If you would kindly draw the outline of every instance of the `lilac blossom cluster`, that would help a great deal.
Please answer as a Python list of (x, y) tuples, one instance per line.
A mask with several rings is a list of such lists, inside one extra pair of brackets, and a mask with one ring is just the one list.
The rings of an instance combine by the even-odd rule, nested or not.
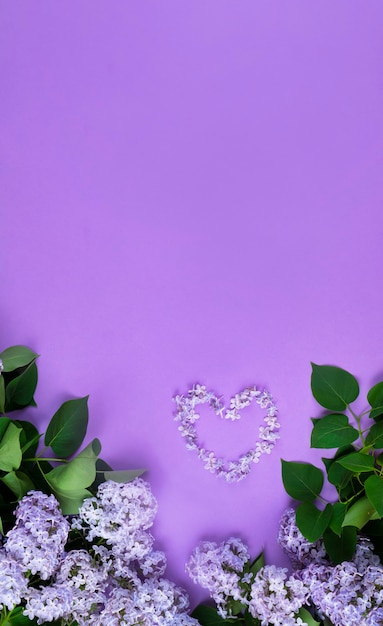
[(321, 619), (328, 618), (334, 626), (376, 626), (383, 623), (383, 567), (378, 556), (373, 551), (373, 545), (368, 538), (360, 537), (352, 561), (344, 561), (337, 565), (333, 565), (326, 557), (324, 545), (321, 540), (310, 544), (296, 526), (294, 510), (290, 509), (282, 517), (279, 535), (279, 543), (291, 560), (295, 569), (295, 574), (308, 590), (311, 604)]
[[(262, 454), (270, 454), (278, 438), (280, 425), (277, 418), (278, 410), (273, 401), (272, 395), (266, 390), (260, 391), (254, 386), (245, 389), (231, 398), (229, 409), (225, 410), (222, 400), (214, 392), (208, 391), (204, 385), (195, 384), (192, 389), (188, 391), (186, 395), (177, 395), (173, 398), (177, 406), (175, 420), (181, 423), (178, 428), (185, 441), (187, 449), (196, 451), (200, 460), (204, 462), (204, 468), (229, 482), (238, 482), (247, 476), (253, 463), (258, 463)], [(205, 448), (199, 441), (195, 425), (200, 416), (195, 410), (198, 405), (207, 404), (221, 418), (234, 421), (240, 419), (240, 410), (251, 405), (255, 401), (262, 409), (266, 409), (265, 424), (259, 427), (258, 439), (253, 447), (240, 456), (238, 460), (227, 460), (217, 457), (214, 452)]]
[(193, 581), (208, 589), (211, 598), (216, 602), (218, 614), (223, 618), (234, 617), (233, 609), (238, 609), (238, 602), (242, 605), (242, 609), (248, 611), (253, 618), (261, 621), (262, 626), (272, 625), (279, 626), (304, 626), (305, 624), (297, 614), (308, 598), (308, 589), (300, 579), (293, 576), (288, 578), (285, 569), (272, 566), (264, 566), (256, 573), (251, 571), (247, 547), (238, 538), (232, 538), (219, 544), (212, 542), (203, 542), (194, 550), (186, 568)]
[[(61, 619), (63, 624), (76, 623), (80, 626), (87, 624), (91, 626), (132, 626), (138, 624), (145, 626), (198, 626), (198, 622), (187, 614), (188, 598), (185, 592), (164, 577), (166, 562), (164, 553), (153, 550), (153, 538), (149, 531), (157, 510), (157, 503), (147, 483), (139, 478), (126, 484), (108, 481), (100, 485), (97, 496), (84, 501), (78, 516), (73, 518), (71, 526), (63, 516), (54, 497), (32, 491), (17, 505), (15, 526), (8, 532), (0, 552), (0, 610), (12, 611), (15, 607), (22, 606), (24, 615), (40, 624)], [(68, 538), (79, 535), (86, 548), (69, 550)]]

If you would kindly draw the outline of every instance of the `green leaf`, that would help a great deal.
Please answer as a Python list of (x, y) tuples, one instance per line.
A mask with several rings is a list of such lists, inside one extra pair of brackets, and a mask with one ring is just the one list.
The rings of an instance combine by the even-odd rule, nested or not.
[(330, 522), (332, 515), (332, 507), (328, 503), (323, 511), (319, 510), (312, 502), (305, 502), (299, 505), (296, 511), (296, 519), (297, 525), (303, 535), (312, 543), (317, 541), (323, 534)]
[(11, 380), (6, 387), (6, 410), (8, 411), (31, 405), (35, 405), (34, 398), (34, 393), (36, 389), (38, 377), (37, 365), (33, 362), (31, 362), (22, 373)]
[(249, 573), (253, 574), (254, 576), (264, 567), (265, 563), (264, 555), (262, 551), (259, 556), (253, 561), (249, 569)]
[(311, 447), (316, 448), (338, 448), (338, 447), (350, 444), (354, 441), (359, 438), (359, 434), (358, 430), (352, 427), (349, 423), (347, 416), (341, 413), (326, 415), (315, 422), (311, 437)]
[(92, 493), (86, 489), (82, 489), (67, 491), (61, 490), (58, 488), (53, 492), (60, 505), (63, 515), (74, 515), (78, 514), (79, 509), (86, 498), (92, 497)]
[(83, 441), (86, 433), (88, 422), (88, 408), (87, 403), (89, 395), (85, 397), (64, 402), (52, 418), (49, 424), (46, 432), (44, 441), (46, 446), (50, 446), (59, 457), (68, 457), (75, 453)]
[(25, 617), (23, 613), (24, 607), (15, 607), (7, 616), (7, 621), (4, 622), (4, 626), (37, 626), (37, 622), (36, 619), (30, 620), (26, 615)]
[(379, 515), (367, 497), (363, 497), (356, 501), (348, 510), (342, 523), (342, 527), (351, 526), (355, 527), (359, 529), (363, 528), (368, 521), (373, 520), (379, 519)]
[(370, 418), (375, 418), (383, 414), (383, 382), (379, 382), (370, 389), (367, 395), (367, 399), (372, 409), (370, 413)]
[(21, 429), (17, 428), (13, 423), (9, 423), (7, 428), (0, 442), (0, 469), (7, 472), (18, 469), (20, 466), (22, 458), (22, 454), (20, 446), (20, 439)]
[(324, 480), (323, 473), (320, 469), (309, 463), (295, 462), (287, 462), (282, 459), (282, 479), (286, 492), (293, 498), (300, 501), (310, 502), (316, 500), (322, 489)]
[(335, 462), (355, 473), (368, 472), (374, 471), (375, 461), (373, 456), (365, 454), (359, 452), (355, 452), (345, 456)]
[(314, 619), (309, 611), (303, 607), (302, 606), (296, 615), (296, 616), (301, 618), (302, 622), (306, 624), (308, 625), (306, 626), (320, 626), (320, 622), (318, 622)]
[(64, 492), (79, 491), (85, 489), (94, 482), (96, 474), (96, 464), (97, 458), (101, 450), (99, 439), (95, 439), (73, 459), (67, 463), (58, 466), (46, 474), (45, 478), (48, 483), (55, 492)]
[(333, 461), (327, 468), (327, 476), (330, 483), (334, 485), (340, 490), (344, 489), (350, 482), (354, 475), (350, 470), (348, 470), (337, 463), (338, 462)]
[(39, 441), (42, 436), (31, 422), (22, 420), (14, 420), (13, 423), (17, 426), (21, 428), (20, 443), (23, 455), (23, 457), (27, 451), (28, 453), (28, 457), (33, 457), (36, 453)]
[(354, 376), (345, 370), (338, 367), (330, 366), (322, 366), (312, 363), (311, 388), (314, 397), (321, 406), (332, 411), (342, 411), (359, 396), (359, 386), (357, 381)]
[(139, 469), (135, 470), (114, 470), (108, 471), (110, 470), (104, 472), (104, 480), (111, 480), (120, 483), (127, 483), (132, 481), (136, 478), (140, 476), (148, 470), (145, 469)]
[(2, 376), (0, 372), (0, 413), (4, 413), (5, 411), (5, 385), (3, 376)]
[(383, 421), (380, 421), (372, 425), (366, 437), (365, 444), (367, 446), (371, 446), (375, 448), (375, 449), (379, 449), (383, 448)]
[(213, 608), (206, 605), (201, 604), (195, 608), (191, 615), (193, 617), (199, 621), (202, 626), (223, 626), (231, 624), (236, 624), (238, 620), (230, 619), (225, 619), (218, 615), (217, 610)]
[(355, 551), (357, 540), (357, 532), (355, 527), (349, 526), (343, 529), (340, 537), (329, 529), (326, 530), (323, 537), (325, 547), (328, 554), (334, 564), (338, 564), (344, 561), (352, 560), (351, 559)]
[(342, 533), (342, 524), (344, 520), (347, 508), (346, 504), (339, 502), (337, 502), (332, 505), (332, 516), (329, 527), (334, 533), (340, 537)]
[(368, 477), (364, 484), (366, 494), (370, 502), (378, 513), (379, 517), (383, 517), (383, 479), (375, 475), (371, 475), (373, 476)]
[(6, 349), (0, 353), (0, 358), (3, 362), (4, 372), (9, 372), (13, 371), (18, 368), (27, 366), (39, 356), (27, 347), (20, 345), (16, 345)]
[(35, 487), (33, 483), (29, 477), (24, 473), (20, 471), (13, 471), (8, 473), (0, 479), (15, 495), (18, 501), (29, 491), (34, 489)]

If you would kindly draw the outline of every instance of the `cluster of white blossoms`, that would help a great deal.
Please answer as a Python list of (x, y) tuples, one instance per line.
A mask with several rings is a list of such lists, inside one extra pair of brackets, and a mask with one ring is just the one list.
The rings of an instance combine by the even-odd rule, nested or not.
[[(77, 516), (72, 519), (71, 527), (63, 516), (55, 498), (36, 491), (31, 492), (21, 500), (16, 509), (16, 523), (8, 533), (0, 550), (0, 609), (11, 611), (16, 607), (22, 607), (24, 615), (40, 624), (61, 619), (63, 624), (76, 623), (80, 626), (134, 626), (138, 624), (145, 626), (198, 626), (198, 621), (188, 615), (188, 598), (185, 592), (163, 576), (166, 566), (166, 559), (163, 552), (153, 550), (154, 539), (149, 532), (157, 510), (157, 504), (148, 483), (138, 478), (129, 483), (104, 482), (100, 485), (96, 496), (85, 500)], [(74, 541), (82, 545), (79, 549), (71, 549)]]
[(303, 626), (305, 623), (297, 614), (308, 598), (308, 589), (300, 579), (293, 577), (287, 578), (286, 569), (266, 565), (262, 567), (255, 573), (251, 571), (248, 549), (242, 541), (236, 538), (232, 538), (220, 544), (204, 541), (194, 550), (186, 568), (193, 581), (208, 589), (210, 596), (216, 603), (218, 613), (223, 619), (235, 616), (239, 605), (264, 626), (272, 625), (277, 626)]
[[(254, 386), (245, 389), (231, 398), (229, 409), (225, 409), (222, 399), (213, 392), (206, 389), (203, 385), (195, 384), (192, 389), (188, 391), (186, 395), (177, 395), (173, 398), (177, 406), (177, 410), (175, 414), (175, 420), (180, 422), (178, 428), (182, 436), (186, 441), (187, 450), (194, 450), (203, 462), (206, 469), (229, 482), (238, 482), (247, 476), (253, 463), (258, 463), (262, 454), (270, 454), (279, 436), (278, 410), (273, 401), (272, 395), (266, 390), (260, 391)], [(251, 405), (254, 402), (267, 411), (264, 419), (265, 425), (259, 426), (258, 438), (255, 442), (254, 446), (236, 460), (227, 460), (217, 457), (214, 452), (205, 448), (200, 442), (196, 431), (195, 422), (201, 417), (196, 410), (197, 405), (207, 404), (221, 418), (234, 421), (240, 419), (240, 410)]]

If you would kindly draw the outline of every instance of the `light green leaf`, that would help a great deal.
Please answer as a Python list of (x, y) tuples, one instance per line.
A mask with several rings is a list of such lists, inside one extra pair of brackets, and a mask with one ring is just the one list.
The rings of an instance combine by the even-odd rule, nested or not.
[(378, 513), (379, 517), (383, 517), (383, 479), (375, 475), (371, 475), (365, 482), (364, 485), (366, 494), (370, 502)]
[(343, 522), (341, 527), (351, 526), (355, 527), (359, 529), (363, 528), (368, 521), (373, 520), (379, 519), (379, 516), (375, 508), (371, 503), (367, 497), (363, 497), (355, 502), (349, 509), (346, 514)]
[(46, 474), (45, 478), (48, 483), (55, 492), (67, 492), (83, 490), (90, 486), (94, 482), (96, 474), (96, 464), (97, 458), (101, 450), (99, 439), (95, 439), (73, 459), (67, 463), (58, 466)]
[(375, 418), (383, 414), (383, 382), (379, 382), (370, 389), (367, 395), (367, 399), (372, 409), (370, 413), (370, 418)]
[(20, 466), (22, 458), (22, 454), (20, 446), (20, 439), (21, 429), (17, 428), (13, 423), (9, 423), (7, 428), (0, 442), (0, 469), (7, 472), (18, 469)]
[(332, 411), (342, 411), (359, 396), (359, 385), (354, 376), (342, 368), (331, 366), (322, 366), (312, 363), (311, 389), (314, 397), (321, 406)]
[(27, 347), (20, 345), (16, 345), (6, 349), (0, 353), (0, 359), (2, 360), (4, 368), (4, 372), (9, 372), (13, 371), (18, 368), (26, 366), (40, 356), (35, 353)]
[(360, 437), (358, 431), (350, 425), (347, 416), (341, 413), (331, 414), (315, 421), (314, 427), (312, 431), (311, 440), (311, 447), (316, 448), (336, 448), (350, 444)]
[(15, 495), (18, 501), (29, 491), (34, 489), (35, 487), (33, 483), (29, 477), (24, 473), (20, 471), (13, 471), (8, 473), (0, 479)]
[(282, 479), (286, 492), (293, 498), (300, 501), (310, 502), (316, 499), (322, 490), (324, 480), (323, 473), (320, 469), (309, 463), (295, 462), (287, 462), (282, 459)]
[(316, 542), (323, 534), (330, 522), (332, 515), (332, 508), (330, 504), (327, 504), (324, 510), (319, 510), (312, 502), (305, 502), (298, 506), (296, 513), (296, 519), (297, 525), (302, 534), (311, 542)]
[(127, 483), (132, 481), (136, 478), (140, 476), (148, 470), (144, 469), (138, 469), (136, 470), (114, 470), (108, 471), (110, 470), (104, 472), (104, 476), (105, 480), (111, 480), (120, 483)]
[(83, 489), (67, 491), (61, 490), (58, 488), (54, 490), (54, 494), (60, 505), (61, 510), (64, 515), (74, 515), (78, 514), (79, 509), (85, 499), (92, 497), (92, 493), (88, 489)]
[(343, 467), (355, 473), (370, 472), (374, 471), (374, 467), (375, 463), (374, 457), (370, 455), (357, 452), (355, 452), (350, 454), (343, 457), (335, 462), (339, 464)]
[(36, 389), (38, 377), (37, 365), (33, 362), (31, 362), (22, 373), (9, 382), (6, 388), (6, 398), (7, 410), (13, 410), (16, 408), (30, 405), (34, 405), (34, 393)]
[(46, 446), (50, 446), (59, 457), (68, 457), (75, 453), (83, 441), (86, 433), (88, 422), (88, 408), (87, 403), (89, 396), (64, 402), (52, 418), (49, 424), (46, 432), (44, 441)]

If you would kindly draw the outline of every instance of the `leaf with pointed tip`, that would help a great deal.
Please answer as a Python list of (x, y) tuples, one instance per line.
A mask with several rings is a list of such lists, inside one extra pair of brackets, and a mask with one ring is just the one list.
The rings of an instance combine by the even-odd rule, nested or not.
[(327, 529), (324, 534), (323, 539), (326, 550), (333, 563), (338, 564), (345, 560), (347, 561), (351, 559), (355, 551), (357, 540), (357, 532), (355, 527), (349, 526), (342, 529), (342, 532), (340, 537), (331, 530)]
[(21, 429), (16, 427), (13, 423), (9, 423), (5, 432), (4, 433), (0, 442), (0, 469), (6, 472), (18, 469), (20, 466), (22, 458), (22, 454), (20, 444), (20, 439)]
[(11, 471), (4, 476), (0, 479), (16, 496), (17, 500), (21, 500), (22, 497), (28, 493), (28, 491), (33, 490), (35, 487), (29, 476), (23, 472), (19, 471)]
[(20, 407), (35, 406), (34, 395), (36, 389), (38, 377), (37, 365), (33, 361), (17, 376), (9, 382), (6, 388), (6, 411), (18, 410)]
[(316, 499), (322, 490), (324, 480), (323, 473), (320, 469), (309, 463), (297, 462), (290, 462), (282, 460), (282, 479), (286, 492), (293, 498), (300, 501), (310, 502)]
[(136, 478), (140, 476), (148, 470), (144, 469), (138, 469), (136, 470), (117, 470), (105, 471), (104, 474), (105, 480), (111, 480), (120, 483), (127, 483), (132, 481)]
[(64, 402), (51, 419), (46, 432), (44, 442), (46, 446), (50, 446), (59, 457), (69, 457), (75, 453), (83, 441), (86, 433), (88, 422), (88, 408), (87, 403), (89, 396), (71, 400)]
[(367, 497), (370, 502), (378, 513), (379, 517), (383, 517), (383, 479), (375, 475), (371, 475), (373, 476), (368, 477), (364, 484), (365, 489)]
[(45, 478), (48, 483), (55, 492), (67, 492), (83, 490), (90, 486), (95, 481), (96, 471), (96, 462), (101, 449), (99, 439), (95, 439), (73, 459), (67, 463), (58, 466), (46, 474)]
[(371, 503), (367, 497), (363, 497), (356, 501), (348, 510), (343, 521), (342, 527), (350, 526), (358, 528), (359, 530), (365, 526), (370, 520), (375, 520), (380, 518), (375, 508)]
[(359, 385), (354, 376), (347, 371), (341, 368), (332, 366), (319, 365), (312, 363), (311, 386), (312, 392), (314, 397), (321, 406), (332, 411), (342, 411), (359, 396)]
[(3, 364), (4, 372), (10, 372), (21, 367), (24, 367), (36, 359), (39, 355), (35, 353), (27, 347), (21, 345), (17, 345), (8, 348), (0, 353), (0, 358)]
[(372, 425), (366, 437), (365, 441), (365, 445), (374, 447), (375, 449), (379, 449), (383, 448), (383, 421), (380, 421)]
[(374, 471), (375, 461), (374, 457), (370, 455), (361, 453), (360, 452), (356, 452), (345, 456), (335, 462), (339, 464), (343, 467), (355, 473), (370, 472)]
[(370, 413), (370, 418), (374, 419), (379, 416), (383, 414), (383, 382), (379, 382), (370, 389), (367, 395), (367, 399), (372, 409)]
[(351, 426), (346, 415), (342, 413), (330, 414), (316, 421), (311, 436), (311, 448), (336, 448), (350, 444), (360, 437), (358, 430)]
[(296, 520), (298, 528), (306, 539), (312, 543), (317, 541), (323, 534), (330, 522), (332, 515), (332, 508), (330, 504), (327, 504), (324, 510), (319, 510), (312, 502), (305, 502), (297, 507), (296, 514)]

